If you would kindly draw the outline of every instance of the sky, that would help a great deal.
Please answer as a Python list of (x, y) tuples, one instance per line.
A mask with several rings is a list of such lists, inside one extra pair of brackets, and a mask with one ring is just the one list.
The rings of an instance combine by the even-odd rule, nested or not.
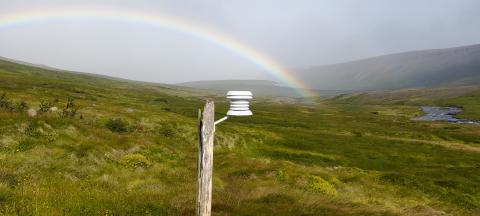
[[(96, 1), (86, 0), (37, 0), (33, 1), (19, 0), (0, 0), (0, 14), (39, 10), (56, 10), (63, 7), (100, 7), (178, 18), (197, 27), (222, 34), (263, 54), (288, 70), (293, 76), (303, 68), (349, 61), (380, 55), (415, 50), (452, 47), (480, 43), (480, 0), (404, 0), (400, 1), (370, 0), (294, 0), (203, 0), (162, 1), (158, 0), (137, 0), (133, 1), (109, 0)], [(165, 83), (174, 83), (199, 80), (243, 79), (277, 79), (252, 61), (217, 44), (180, 32), (158, 27), (112, 20), (54, 20), (0, 28), (0, 56), (76, 71), (95, 73), (136, 80)]]

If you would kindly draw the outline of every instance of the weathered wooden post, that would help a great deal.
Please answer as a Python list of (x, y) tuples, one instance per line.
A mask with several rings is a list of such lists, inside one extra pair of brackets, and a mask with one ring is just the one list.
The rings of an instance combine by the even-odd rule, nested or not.
[(197, 164), (198, 170), (198, 179), (196, 215), (199, 216), (211, 216), (212, 186), (213, 164), (213, 150), (215, 126), (216, 125), (226, 120), (230, 116), (250, 116), (253, 114), (249, 108), (249, 102), (252, 98), (252, 93), (249, 91), (228, 91), (227, 96), (230, 102), (230, 107), (226, 116), (216, 121), (214, 119), (215, 110), (213, 101), (207, 99), (203, 112), (200, 109), (198, 114), (199, 120), (199, 139), (198, 160)]
[(207, 99), (203, 112), (199, 112), (199, 138), (198, 171), (198, 178), (197, 199), (197, 203), (196, 216), (211, 216), (212, 185), (213, 163), (213, 153), (214, 131), (215, 126), (214, 123), (214, 102)]

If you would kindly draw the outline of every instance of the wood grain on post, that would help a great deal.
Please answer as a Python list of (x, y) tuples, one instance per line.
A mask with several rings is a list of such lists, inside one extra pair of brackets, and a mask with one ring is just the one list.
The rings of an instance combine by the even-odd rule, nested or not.
[(198, 175), (197, 204), (197, 212), (196, 210), (198, 216), (211, 216), (212, 185), (213, 163), (213, 153), (214, 131), (214, 101), (207, 100), (202, 114), (199, 111), (199, 138), (198, 171)]

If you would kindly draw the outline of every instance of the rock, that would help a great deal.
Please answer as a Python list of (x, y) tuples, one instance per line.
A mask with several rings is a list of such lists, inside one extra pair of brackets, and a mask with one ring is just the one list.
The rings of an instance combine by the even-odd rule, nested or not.
[(56, 107), (51, 107), (50, 110), (52, 112), (57, 112), (58, 110), (58, 108)]
[(27, 111), (27, 114), (31, 117), (35, 117), (37, 115), (37, 111), (35, 109), (31, 108)]

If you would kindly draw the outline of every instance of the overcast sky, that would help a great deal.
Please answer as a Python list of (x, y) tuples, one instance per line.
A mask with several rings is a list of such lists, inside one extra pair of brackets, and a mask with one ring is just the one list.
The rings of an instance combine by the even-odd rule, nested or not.
[[(98, 5), (177, 17), (181, 18), (202, 27), (226, 34), (268, 56), (288, 68), (300, 68), (341, 62), (391, 53), (422, 49), (443, 48), (480, 43), (480, 1), (476, 0), (336, 0), (314, 0), (310, 1), (292, 0), (240, 0), (236, 1), (218, 0), (200, 1), (196, 0), (168, 1), (151, 0), (113, 1), (64, 0), (52, 1), (0, 0), (0, 14), (35, 9), (47, 9), (69, 6)], [(71, 70), (96, 73), (138, 80), (171, 83), (186, 81), (212, 79), (257, 79), (270, 78), (263, 70), (240, 56), (209, 42), (177, 32), (149, 26), (111, 21), (59, 21), (31, 24), (0, 29), (0, 56)]]

